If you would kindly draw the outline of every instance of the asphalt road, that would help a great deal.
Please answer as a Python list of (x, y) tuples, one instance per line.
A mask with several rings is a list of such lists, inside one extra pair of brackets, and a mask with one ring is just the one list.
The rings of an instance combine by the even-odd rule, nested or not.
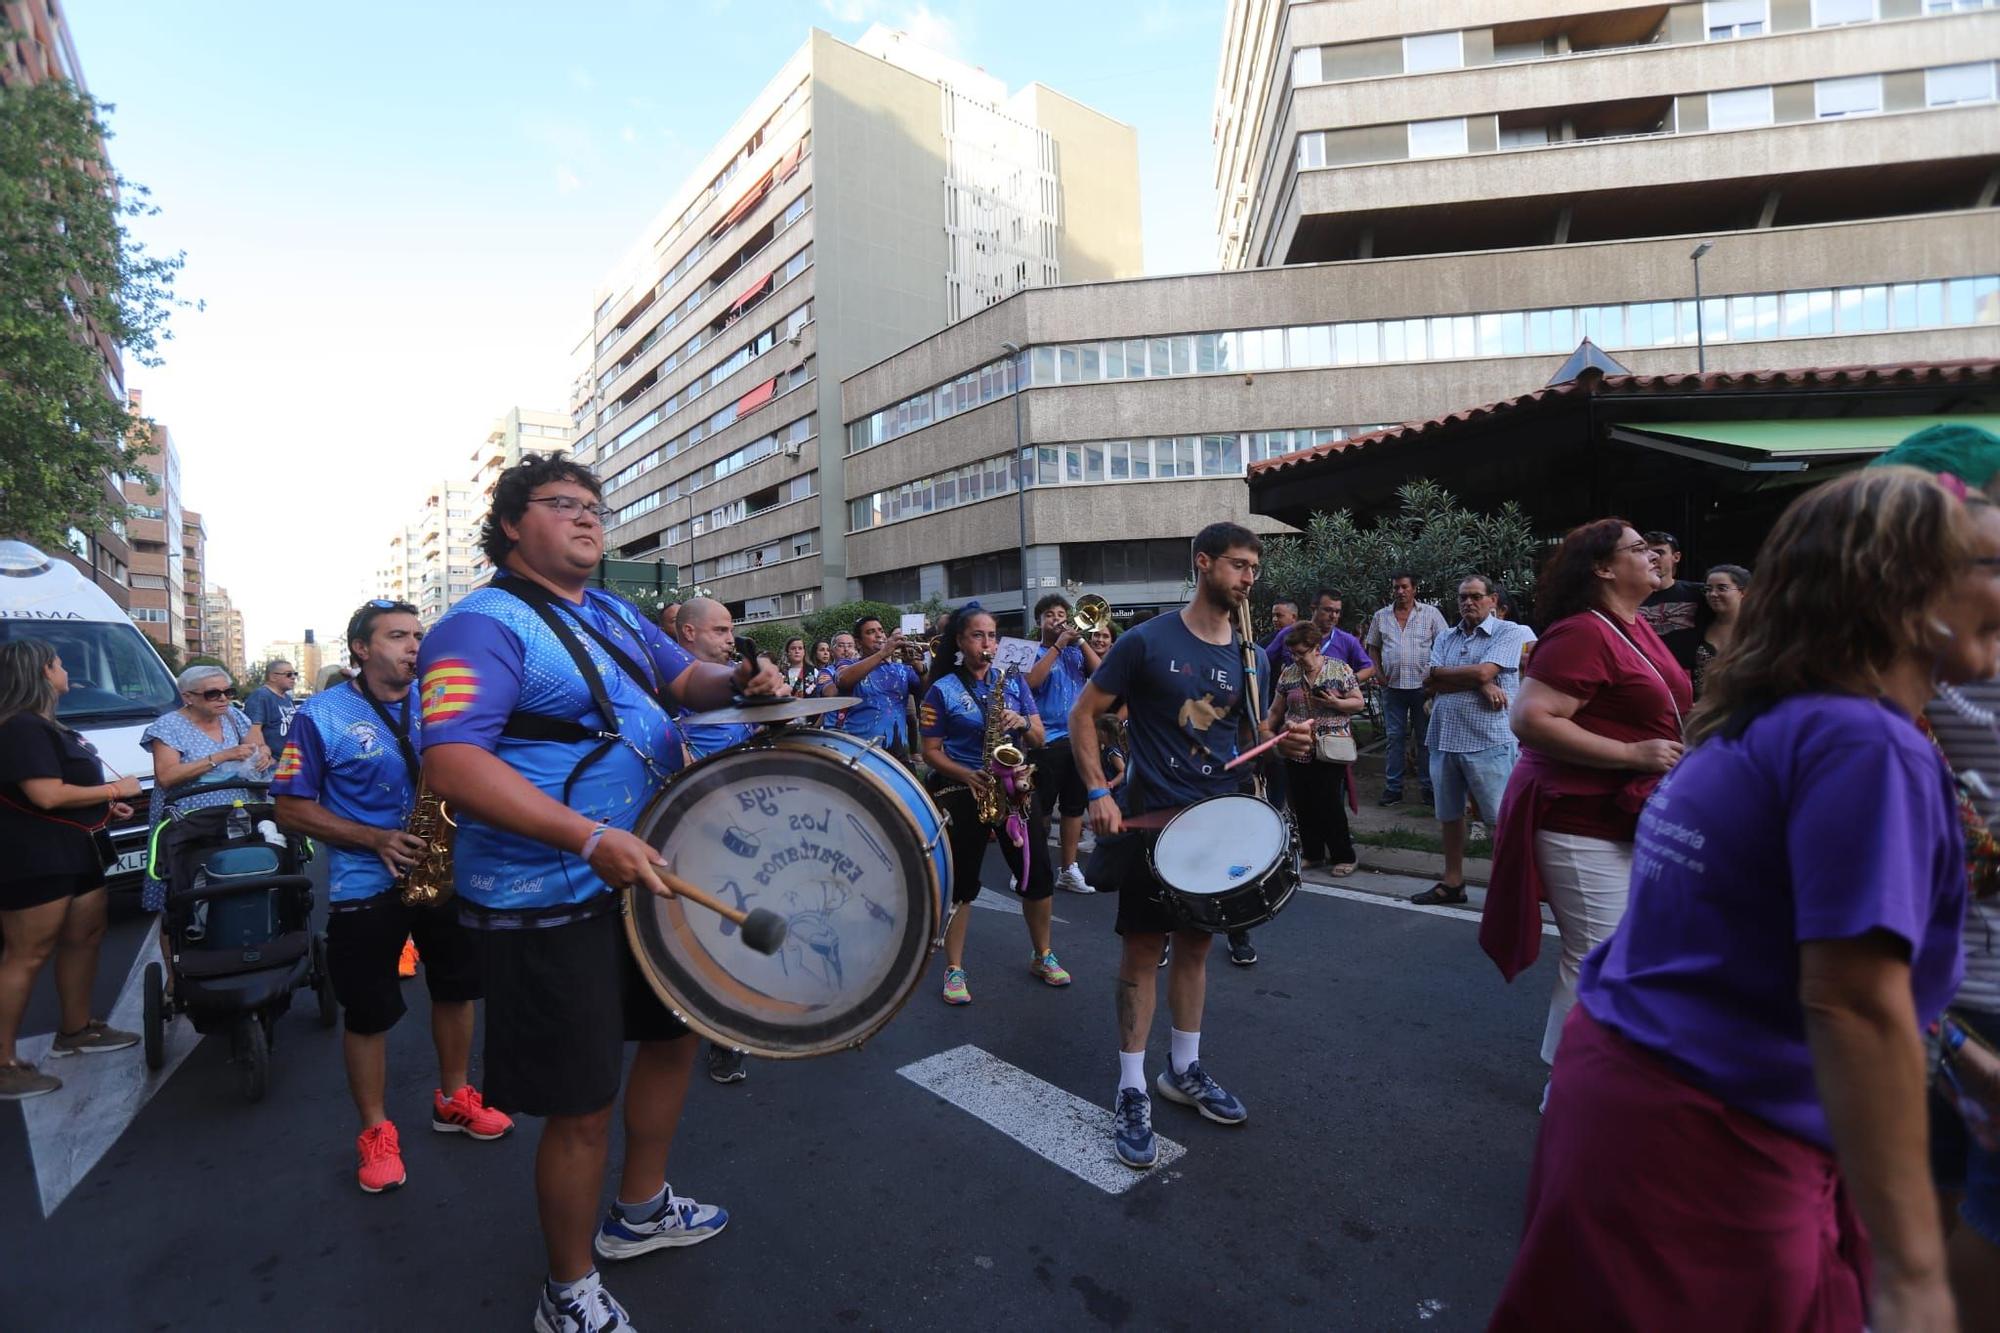
[[(1256, 936), (1263, 958), (1254, 968), (1212, 967), (1203, 1063), (1250, 1108), (1246, 1126), (1219, 1127), (1156, 1098), (1156, 1128), (1188, 1152), (1117, 1195), (1090, 1184), (896, 1071), (968, 1044), (1081, 1099), (1108, 1107), (1115, 1083), (1113, 898), (1058, 895), (1055, 943), (1076, 984), (1056, 991), (1029, 977), (1019, 916), (978, 910), (967, 958), (975, 1004), (954, 1010), (938, 1001), (939, 963), (908, 1007), (861, 1053), (800, 1063), (751, 1062), (748, 1081), (722, 1088), (697, 1075), (673, 1161), (675, 1189), (731, 1210), (729, 1230), (711, 1242), (605, 1270), (639, 1328), (974, 1329), (1032, 1326), (1136, 1328), (1479, 1329), (1512, 1256), (1543, 1074), (1535, 1055), (1551, 972), (1547, 963), (1508, 988), (1480, 955), (1468, 920), (1306, 893)], [(435, 1077), (418, 981), (410, 1014), (391, 1036), (391, 1113), (402, 1125), (409, 1185), (389, 1195), (366, 1197), (352, 1183), (354, 1125), (333, 1033), (315, 1027), (309, 997), (280, 1023), (269, 1097), (253, 1107), (239, 1099), (222, 1040), (202, 1041), (51, 1216), (44, 1218), (22, 1113), (0, 1107), (0, 1271), (7, 1275), (6, 1328), (204, 1329), (526, 1328), (543, 1266), (529, 1186), (535, 1124), (491, 1145), (425, 1131)], [(115, 923), (98, 982), (108, 1012), (147, 924), (130, 916)], [(25, 1031), (48, 1031), (54, 1018), (45, 978)], [(1165, 1059), (1163, 1001), (1148, 1075)], [(990, 857), (985, 882), (1006, 882)]]

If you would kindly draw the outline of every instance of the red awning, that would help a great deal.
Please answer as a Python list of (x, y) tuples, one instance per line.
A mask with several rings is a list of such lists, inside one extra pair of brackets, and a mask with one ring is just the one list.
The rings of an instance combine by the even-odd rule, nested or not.
[(736, 407), (736, 415), (739, 419), (749, 412), (769, 402), (775, 395), (776, 378), (773, 377), (744, 394), (738, 401)]
[(728, 308), (731, 313), (739, 310), (764, 292), (771, 283), (772, 274), (768, 272), (760, 277), (736, 298)]
[(767, 172), (752, 185), (714, 228), (710, 235), (719, 235), (734, 225), (750, 212), (770, 189), (774, 178), (772, 173)]
[(802, 137), (785, 155), (774, 169), (773, 176), (776, 181), (782, 181), (788, 178), (797, 167), (802, 158), (805, 145), (805, 141)]

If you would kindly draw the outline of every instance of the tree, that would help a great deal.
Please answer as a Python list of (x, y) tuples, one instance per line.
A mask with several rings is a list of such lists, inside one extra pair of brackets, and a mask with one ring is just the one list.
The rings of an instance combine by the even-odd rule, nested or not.
[(181, 650), (177, 645), (170, 643), (161, 643), (149, 640), (153, 645), (158, 655), (171, 674), (177, 675), (184, 667), (181, 657)]
[(153, 257), (126, 232), (125, 219), (157, 213), (144, 190), (111, 171), (102, 148), (109, 135), (98, 113), (107, 109), (65, 82), (0, 87), (0, 532), (52, 547), (67, 546), (69, 529), (98, 530), (124, 518), (125, 504), (106, 485), (107, 473), (147, 479), (151, 424), (108, 391), (96, 337), (146, 367), (160, 364), (154, 349), (169, 337), (168, 318), (180, 302), (171, 293), (184, 257)]
[(244, 700), (263, 684), (268, 664), (268, 660), (257, 660), (247, 664), (243, 677), (236, 683), (236, 692), (239, 700)]
[(856, 600), (835, 605), (803, 617), (801, 632), (810, 644), (819, 639), (831, 640), (836, 633), (851, 632), (855, 621), (864, 616), (880, 617), (886, 629), (894, 630), (899, 624), (902, 612), (895, 606), (880, 601)]
[(1314, 514), (1302, 535), (1267, 538), (1263, 553), (1263, 575), (1256, 586), (1255, 602), (1261, 622), (1273, 599), (1290, 596), (1306, 609), (1315, 590), (1324, 587), (1341, 593), (1350, 612), (1369, 610), (1386, 600), (1392, 574), (1408, 571), (1416, 578), (1419, 598), (1441, 603), (1449, 620), (1456, 617), (1455, 591), (1458, 581), (1470, 572), (1488, 575), (1517, 599), (1523, 616), (1534, 585), (1536, 558), (1542, 549), (1526, 516), (1511, 500), (1489, 515), (1463, 509), (1449, 491), (1430, 480), (1418, 479), (1398, 488), (1398, 513), (1363, 529), (1348, 511)]

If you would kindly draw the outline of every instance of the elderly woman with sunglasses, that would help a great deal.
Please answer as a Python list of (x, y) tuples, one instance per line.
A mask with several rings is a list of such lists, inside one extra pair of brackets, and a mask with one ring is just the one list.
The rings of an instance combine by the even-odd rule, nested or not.
[[(170, 788), (205, 779), (263, 780), (272, 768), (272, 757), (257, 729), (232, 702), (231, 677), (214, 665), (196, 665), (182, 672), (177, 680), (183, 706), (158, 718), (141, 736), (153, 756), (155, 781), (148, 818), (156, 826), (163, 813), (161, 793)], [(244, 796), (241, 790), (221, 786), (215, 791), (193, 794), (174, 803), (184, 810), (231, 804)], [(164, 886), (149, 878), (142, 895), (146, 910), (158, 910), (164, 900)]]

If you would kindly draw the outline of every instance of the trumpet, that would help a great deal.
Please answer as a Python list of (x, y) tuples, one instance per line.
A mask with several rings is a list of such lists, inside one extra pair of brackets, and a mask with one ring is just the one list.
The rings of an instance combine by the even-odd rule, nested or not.
[(1081, 635), (1087, 636), (1109, 626), (1111, 622), (1111, 608), (1106, 598), (1095, 594), (1087, 594), (1079, 598), (1071, 614), (1071, 623)]

